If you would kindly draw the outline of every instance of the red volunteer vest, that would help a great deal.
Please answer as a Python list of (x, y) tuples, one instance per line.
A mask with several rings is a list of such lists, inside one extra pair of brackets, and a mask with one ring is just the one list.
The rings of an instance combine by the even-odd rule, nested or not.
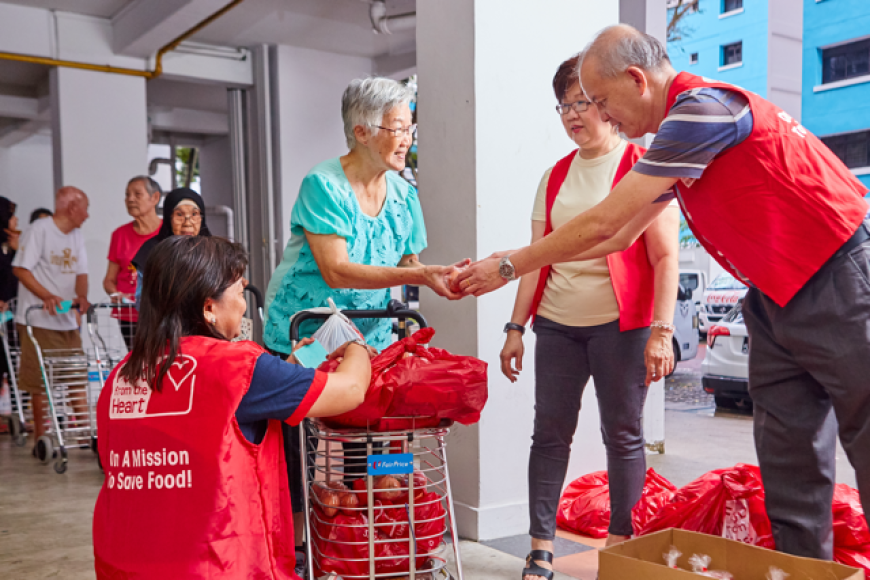
[(168, 580), (172, 578), (294, 579), (295, 560), (293, 527), (280, 423), (271, 421), (264, 439), (258, 446), (246, 441), (235, 419), (235, 411), (250, 385), (256, 361), (264, 349), (251, 342), (230, 342), (201, 337), (182, 338), (180, 355), (158, 393), (139, 383), (131, 385), (118, 376), (118, 367), (111, 373), (97, 405), (100, 457), (106, 476), (95, 507), (93, 534), (96, 573), (99, 579), (145, 579)]
[(784, 306), (857, 229), (867, 213), (869, 204), (862, 197), (869, 191), (820, 140), (808, 132), (785, 112), (756, 94), (736, 86), (684, 73), (677, 76), (668, 92), (667, 111), (671, 108), (679, 94), (696, 88), (711, 87), (739, 92), (748, 99), (753, 118), (753, 130), (748, 138), (715, 159), (705, 170), (702, 177), (690, 184), (680, 180), (676, 189), (687, 222), (703, 246), (727, 270), (740, 279), (747, 280), (780, 306)]
[[(649, 326), (652, 322), (654, 297), (654, 271), (649, 261), (644, 236), (640, 236), (627, 250), (607, 255), (607, 261), (620, 316), (620, 331), (626, 331)], [(547, 215), (545, 235), (549, 235), (553, 230), (551, 218), (552, 208), (570, 169), (571, 164), (577, 153), (576, 150), (556, 163), (551, 173), (547, 185), (546, 211)], [(629, 142), (614, 176), (613, 188), (627, 174), (644, 153), (645, 149)], [(535, 316), (541, 300), (551, 271), (551, 266), (542, 267), (531, 311)]]

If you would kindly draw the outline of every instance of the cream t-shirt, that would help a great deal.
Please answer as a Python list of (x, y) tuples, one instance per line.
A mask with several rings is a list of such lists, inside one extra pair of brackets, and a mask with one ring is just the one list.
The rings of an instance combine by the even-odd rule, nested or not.
[[(538, 309), (538, 314), (559, 324), (575, 327), (595, 326), (612, 322), (619, 319), (619, 310), (611, 280), (607, 259), (603, 258), (554, 264)], [(627, 146), (627, 142), (623, 140), (612, 151), (601, 157), (587, 160), (575, 155), (565, 180), (555, 200), (551, 215), (552, 225), (555, 229), (601, 202), (611, 191), (617, 169)], [(539, 185), (531, 220), (546, 222), (546, 203), (547, 185), (552, 167), (544, 175)]]

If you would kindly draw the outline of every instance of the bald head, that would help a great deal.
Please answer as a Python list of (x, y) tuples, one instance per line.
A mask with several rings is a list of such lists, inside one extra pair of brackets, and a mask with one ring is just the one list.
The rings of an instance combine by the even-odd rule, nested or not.
[(655, 38), (639, 31), (630, 25), (621, 24), (608, 27), (599, 32), (583, 52), (581, 60), (578, 64), (578, 71), (580, 71), (584, 61), (594, 68), (596, 73), (604, 78), (612, 78), (624, 72), (631, 67), (637, 67), (651, 74), (668, 73), (672, 68), (665, 46)]
[(82, 202), (86, 204), (88, 199), (85, 193), (76, 187), (68, 186), (64, 186), (57, 191), (55, 199), (55, 213), (60, 214), (67, 213), (72, 205)]
[(59, 189), (56, 194), (55, 201), (55, 213), (54, 218), (55, 222), (62, 231), (66, 232), (74, 228), (80, 227), (88, 217), (88, 210), (89, 202), (85, 193), (76, 187), (66, 186)]

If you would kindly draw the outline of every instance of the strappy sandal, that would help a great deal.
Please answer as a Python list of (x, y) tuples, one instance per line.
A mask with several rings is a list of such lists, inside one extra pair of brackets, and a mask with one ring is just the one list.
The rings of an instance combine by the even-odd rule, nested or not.
[(552, 580), (555, 571), (543, 568), (535, 563), (538, 561), (542, 561), (553, 564), (553, 553), (545, 550), (533, 550), (527, 555), (526, 562), (527, 567), (523, 571), (522, 576), (523, 580), (529, 576), (540, 576), (548, 580)]

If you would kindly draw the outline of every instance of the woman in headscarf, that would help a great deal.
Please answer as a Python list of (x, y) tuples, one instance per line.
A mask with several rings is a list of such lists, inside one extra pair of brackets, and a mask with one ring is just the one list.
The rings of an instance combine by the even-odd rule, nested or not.
[(144, 243), (132, 260), (132, 264), (136, 270), (137, 281), (135, 298), (137, 310), (140, 306), (141, 291), (144, 274), (144, 267), (151, 252), (160, 242), (173, 235), (198, 236), (211, 236), (206, 223), (204, 201), (198, 193), (188, 188), (177, 188), (169, 193), (165, 198), (163, 210), (163, 221), (158, 234)]

